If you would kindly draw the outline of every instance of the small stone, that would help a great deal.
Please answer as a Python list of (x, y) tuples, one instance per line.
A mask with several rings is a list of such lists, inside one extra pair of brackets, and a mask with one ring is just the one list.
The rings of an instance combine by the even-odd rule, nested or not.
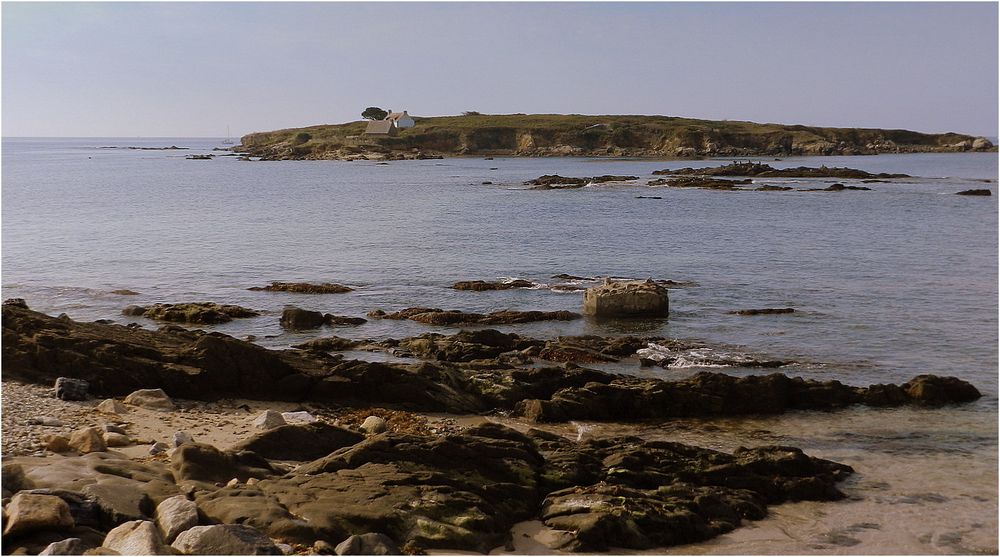
[(44, 436), (42, 439), (45, 444), (46, 450), (56, 453), (63, 453), (71, 450), (70, 441), (67, 437), (60, 435), (50, 434)]
[(253, 426), (258, 429), (267, 430), (286, 425), (286, 422), (281, 413), (271, 410), (266, 410), (255, 418), (253, 421)]
[(66, 377), (58, 377), (55, 384), (56, 397), (62, 400), (73, 401), (82, 401), (87, 399), (89, 387), (89, 383), (85, 380)]
[(225, 485), (225, 487), (234, 487), (238, 486), (240, 482), (239, 482), (238, 478), (232, 478), (232, 479), (228, 481)]
[(60, 530), (72, 528), (74, 523), (68, 504), (58, 496), (22, 493), (16, 493), (4, 510), (7, 517), (6, 524), (3, 531), (3, 536), (15, 535), (38, 530)]
[(133, 445), (132, 439), (128, 435), (112, 432), (106, 432), (104, 435), (104, 440), (107, 447), (121, 447)]
[(106, 451), (107, 447), (101, 432), (98, 428), (84, 428), (76, 431), (70, 436), (69, 444), (72, 449), (84, 454), (94, 452), (101, 452)]
[(194, 439), (192, 435), (185, 431), (178, 431), (173, 434), (173, 447), (175, 448), (180, 446), (186, 444), (194, 443)]
[(164, 539), (169, 543), (174, 541), (179, 534), (197, 525), (199, 521), (197, 504), (182, 495), (177, 495), (164, 500), (156, 507), (155, 519)]
[(171, 447), (163, 442), (156, 442), (151, 445), (149, 452), (150, 456), (157, 455), (166, 452)]
[(96, 408), (99, 412), (110, 414), (124, 414), (129, 412), (126, 406), (120, 402), (114, 399), (106, 399), (99, 404)]
[(135, 406), (164, 411), (172, 411), (176, 408), (173, 402), (163, 389), (141, 389), (130, 394), (125, 398), (124, 402)]
[(164, 543), (154, 523), (147, 520), (134, 520), (122, 524), (109, 531), (102, 546), (124, 555), (168, 555), (173, 553)]
[(313, 553), (321, 555), (335, 555), (336, 551), (335, 546), (323, 540), (318, 540), (313, 544), (312, 549)]
[(368, 434), (372, 435), (384, 432), (387, 430), (387, 423), (383, 418), (376, 416), (368, 416), (364, 421), (360, 427), (364, 431)]
[(104, 432), (109, 433), (116, 433), (126, 435), (127, 431), (122, 427), (117, 425), (111, 424), (102, 424), (101, 428)]
[(317, 421), (316, 417), (306, 411), (299, 411), (295, 412), (285, 412), (281, 413), (281, 416), (287, 424), (312, 423)]
[(40, 425), (48, 427), (61, 427), (66, 424), (60, 420), (53, 417), (43, 416), (28, 419), (27, 422), (30, 425)]
[(281, 552), (284, 555), (292, 555), (294, 552), (294, 548), (289, 544), (281, 543), (277, 543), (276, 546)]
[(248, 478), (247, 482), (246, 480), (246, 485), (248, 486), (252, 486), (257, 484), (259, 480), (256, 478)]
[(38, 555), (81, 555), (83, 552), (83, 541), (79, 538), (69, 538), (58, 542), (54, 542), (50, 544), (43, 550)]
[(380, 533), (368, 533), (361, 535), (355, 535), (351, 536), (336, 546), (335, 551), (337, 555), (401, 555), (402, 553), (392, 538)]

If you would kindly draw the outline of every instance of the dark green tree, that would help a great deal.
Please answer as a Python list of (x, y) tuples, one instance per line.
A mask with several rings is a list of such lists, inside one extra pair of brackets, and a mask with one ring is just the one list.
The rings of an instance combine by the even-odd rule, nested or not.
[(370, 120), (383, 120), (388, 114), (388, 112), (378, 107), (367, 107), (361, 114), (362, 118)]

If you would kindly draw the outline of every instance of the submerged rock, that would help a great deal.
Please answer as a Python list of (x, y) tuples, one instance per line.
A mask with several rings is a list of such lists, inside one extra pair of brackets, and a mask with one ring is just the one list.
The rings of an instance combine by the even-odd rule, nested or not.
[(782, 169), (776, 169), (766, 164), (749, 161), (738, 161), (731, 164), (719, 167), (670, 169), (654, 171), (653, 175), (689, 175), (712, 176), (734, 176), (804, 178), (831, 178), (864, 179), (906, 178), (911, 176), (904, 174), (870, 173), (862, 170), (821, 166), (820, 168), (801, 167)]
[(490, 325), (524, 323), (539, 321), (553, 320), (566, 321), (580, 318), (579, 314), (567, 311), (500, 311), (487, 314), (471, 313), (454, 310), (445, 310), (434, 308), (408, 308), (394, 313), (388, 314), (379, 310), (369, 313), (370, 317), (399, 320), (407, 319), (427, 324), (438, 325), (477, 324)]
[(353, 291), (354, 289), (343, 285), (331, 283), (314, 284), (306, 283), (272, 282), (271, 285), (263, 287), (252, 287), (247, 289), (253, 291), (273, 291), (297, 293), (310, 294), (321, 294), (344, 293)]
[(647, 182), (647, 186), (664, 186), (682, 188), (695, 188), (725, 190), (733, 190), (744, 189), (737, 186), (752, 184), (752, 179), (736, 180), (717, 179), (702, 177), (680, 177), (682, 178), (664, 179), (658, 179)]
[(662, 317), (667, 315), (669, 308), (668, 290), (651, 280), (641, 281), (613, 282), (608, 280), (602, 285), (587, 289), (584, 294), (583, 309), (584, 314), (600, 317)]
[(763, 308), (761, 309), (748, 309), (729, 311), (730, 314), (746, 316), (780, 314), (795, 313), (795, 308)]
[(991, 196), (992, 194), (991, 190), (987, 189), (971, 189), (958, 192), (956, 195), (975, 196)]

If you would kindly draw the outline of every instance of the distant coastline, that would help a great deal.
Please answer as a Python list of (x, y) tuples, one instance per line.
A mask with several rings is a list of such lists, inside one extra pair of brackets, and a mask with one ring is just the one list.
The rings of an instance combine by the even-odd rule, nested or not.
[(752, 157), (774, 156), (859, 155), (897, 153), (996, 151), (995, 144), (986, 138), (954, 133), (932, 134), (903, 130), (819, 127), (735, 121), (715, 121), (662, 116), (617, 115), (597, 116), (572, 115), (473, 115), (415, 118), (416, 126), (386, 135), (366, 135), (366, 121), (252, 133), (242, 137), (238, 150), (265, 160), (392, 160), (464, 156), (591, 157), (681, 158), (692, 159), (721, 156)]

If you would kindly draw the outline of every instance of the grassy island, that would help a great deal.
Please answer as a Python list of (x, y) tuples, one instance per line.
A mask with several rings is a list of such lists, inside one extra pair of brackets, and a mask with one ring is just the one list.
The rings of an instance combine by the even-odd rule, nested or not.
[(415, 117), (416, 126), (382, 136), (365, 134), (367, 121), (314, 126), (248, 134), (242, 138), (241, 150), (268, 160), (289, 159), (395, 159), (452, 156), (592, 156), (670, 158), (693, 158), (711, 156), (852, 155), (885, 153), (983, 151), (996, 149), (987, 139), (954, 133), (929, 134), (905, 130), (818, 127), (737, 121), (715, 121), (663, 116), (621, 115), (590, 116), (586, 115), (524, 114), (496, 115), (472, 114), (459, 116)]

